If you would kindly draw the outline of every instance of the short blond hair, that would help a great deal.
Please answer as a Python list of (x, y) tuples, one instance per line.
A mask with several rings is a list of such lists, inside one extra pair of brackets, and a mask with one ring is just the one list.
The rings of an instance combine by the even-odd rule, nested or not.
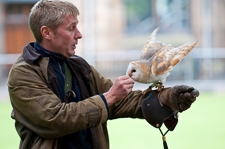
[(28, 20), (29, 26), (37, 42), (40, 43), (42, 42), (42, 35), (40, 30), (42, 26), (46, 26), (50, 28), (55, 32), (57, 32), (57, 29), (59, 25), (63, 22), (63, 17), (65, 16), (72, 15), (76, 16), (79, 15), (79, 12), (75, 5), (74, 5), (71, 3), (66, 1), (54, 0), (41, 0), (35, 4), (31, 10), (30, 14), (29, 15), (29, 22)]

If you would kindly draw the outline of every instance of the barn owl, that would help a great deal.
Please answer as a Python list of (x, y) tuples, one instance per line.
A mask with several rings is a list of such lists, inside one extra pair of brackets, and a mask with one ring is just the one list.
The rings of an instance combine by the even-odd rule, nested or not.
[(187, 43), (175, 48), (170, 44), (165, 44), (159, 41), (156, 41), (156, 34), (160, 28), (156, 28), (151, 34), (147, 40), (147, 41), (142, 50), (141, 56), (140, 57), (138, 61), (133, 61), (129, 63), (126, 73), (126, 75), (128, 75), (135, 81), (142, 83), (152, 83), (148, 90), (147, 90), (142, 93), (145, 93), (150, 90), (154, 87), (158, 87), (158, 91), (162, 88), (164, 87), (163, 84), (166, 80), (166, 79), (170, 74), (170, 72), (176, 64), (177, 64), (194, 48), (197, 43), (198, 42), (191, 42)]

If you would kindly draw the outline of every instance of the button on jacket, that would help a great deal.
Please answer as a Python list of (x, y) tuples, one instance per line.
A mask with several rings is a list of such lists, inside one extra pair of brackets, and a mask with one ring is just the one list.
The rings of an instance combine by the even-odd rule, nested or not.
[(8, 79), (8, 88), (11, 102), (13, 107), (12, 118), (15, 119), (15, 123), (16, 129), (20, 137), (20, 149), (58, 149), (60, 145), (60, 137), (91, 127), (92, 148), (97, 149), (105, 149), (109, 148), (109, 141), (107, 129), (107, 120), (112, 119), (125, 117), (140, 118), (144, 118), (141, 109), (141, 103), (144, 98), (141, 91), (133, 91), (126, 97), (122, 100), (114, 104), (109, 107), (109, 117), (108, 115), (107, 108), (100, 95), (108, 91), (113, 84), (110, 80), (105, 78), (99, 73), (83, 59), (77, 56), (72, 56), (71, 58), (67, 58), (67, 63), (73, 77), (77, 79), (82, 101), (78, 102), (62, 103), (59, 97), (58, 87), (56, 82), (57, 78), (53, 70), (49, 65), (49, 57), (43, 57), (33, 49), (33, 43), (30, 43), (24, 47), (23, 52), (12, 67)]

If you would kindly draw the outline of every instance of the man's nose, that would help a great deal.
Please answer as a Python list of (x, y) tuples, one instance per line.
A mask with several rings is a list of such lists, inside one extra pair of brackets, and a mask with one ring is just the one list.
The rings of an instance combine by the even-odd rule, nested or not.
[(76, 40), (77, 39), (81, 39), (82, 37), (82, 36), (81, 32), (77, 29), (75, 35)]

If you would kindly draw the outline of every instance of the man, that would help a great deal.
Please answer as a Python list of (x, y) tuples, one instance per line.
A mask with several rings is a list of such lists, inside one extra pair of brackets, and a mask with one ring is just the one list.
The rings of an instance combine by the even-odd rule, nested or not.
[[(12, 116), (15, 121), (16, 129), (21, 139), (20, 146), (21, 149), (45, 149), (52, 148), (56, 149), (60, 148), (67, 149), (105, 149), (109, 148), (109, 142), (106, 123), (107, 119), (112, 119), (124, 117), (144, 118), (142, 113), (141, 104), (146, 96), (140, 91), (132, 91), (134, 81), (128, 76), (122, 76), (117, 79), (114, 84), (100, 74), (82, 58), (74, 55), (78, 41), (82, 36), (77, 27), (78, 21), (77, 16), (79, 13), (77, 9), (73, 4), (63, 1), (55, 1), (41, 0), (35, 4), (30, 13), (29, 18), (29, 26), (36, 40), (36, 43), (30, 43), (24, 47), (23, 52), (11, 69), (8, 80), (8, 88), (13, 109)], [(187, 98), (183, 98), (187, 110), (196, 98), (188, 94)], [(170, 88), (168, 93), (177, 100), (177, 95), (173, 93), (173, 88)], [(194, 89), (189, 87), (183, 92), (187, 92)]]

